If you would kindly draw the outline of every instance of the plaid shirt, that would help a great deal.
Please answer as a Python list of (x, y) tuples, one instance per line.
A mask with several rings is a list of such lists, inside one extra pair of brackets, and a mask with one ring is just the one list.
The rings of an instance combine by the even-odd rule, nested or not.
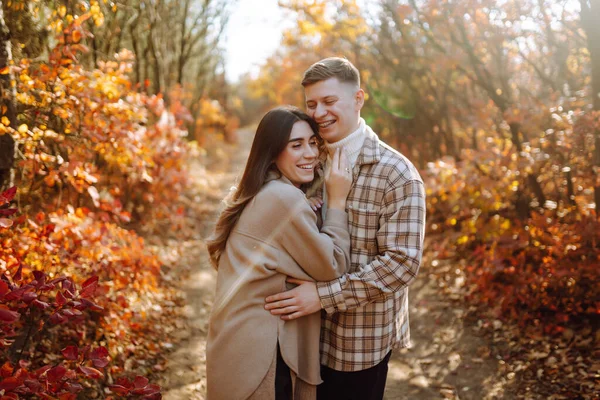
[[(423, 182), (417, 170), (408, 159), (378, 139), (377, 135), (367, 126), (367, 137), (353, 169), (353, 184), (346, 203), (351, 241), (351, 267), (348, 273), (333, 281), (317, 283), (317, 287), (323, 309), (321, 339), (321, 364), (340, 371), (358, 371), (377, 365), (392, 348), (407, 347), (410, 343), (408, 296), (408, 286), (416, 276), (421, 262), (425, 222), (425, 192)], [(316, 195), (322, 195), (323, 185), (319, 186)]]

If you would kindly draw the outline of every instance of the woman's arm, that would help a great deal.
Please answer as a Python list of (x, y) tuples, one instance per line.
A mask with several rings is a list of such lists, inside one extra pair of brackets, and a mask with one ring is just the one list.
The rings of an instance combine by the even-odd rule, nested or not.
[[(296, 188), (290, 187), (277, 193), (277, 205), (280, 209), (281, 224), (282, 228), (276, 239), (283, 251), (287, 252), (306, 273), (317, 281), (325, 281), (334, 279), (345, 273), (350, 264), (350, 239), (348, 229), (346, 212), (338, 209), (329, 209), (320, 232), (317, 226), (317, 218), (309, 203)], [(280, 272), (293, 276), (293, 271), (283, 271)]]

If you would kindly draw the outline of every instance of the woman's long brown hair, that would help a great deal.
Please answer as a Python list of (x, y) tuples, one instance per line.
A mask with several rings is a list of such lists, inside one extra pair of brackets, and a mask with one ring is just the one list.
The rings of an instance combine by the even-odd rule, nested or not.
[(277, 171), (274, 161), (285, 148), (288, 143), (293, 126), (297, 121), (306, 121), (318, 136), (318, 124), (297, 107), (286, 106), (276, 108), (270, 111), (263, 117), (258, 126), (242, 178), (232, 196), (226, 200), (226, 206), (219, 216), (213, 233), (207, 241), (207, 247), (212, 265), (217, 268), (230, 234), (245, 207), (260, 190), (265, 182), (269, 171), (273, 170)]

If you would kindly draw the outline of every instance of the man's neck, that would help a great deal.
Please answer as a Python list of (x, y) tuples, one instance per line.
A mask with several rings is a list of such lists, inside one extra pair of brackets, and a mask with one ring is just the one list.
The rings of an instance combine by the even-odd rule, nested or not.
[(361, 118), (359, 125), (356, 130), (342, 139), (333, 143), (326, 143), (326, 147), (329, 155), (331, 157), (337, 148), (343, 149), (351, 162), (351, 164), (354, 164), (362, 146), (364, 142), (365, 134), (365, 127), (366, 125)]
[(346, 133), (343, 137), (339, 139), (334, 142), (328, 142), (326, 141), (327, 144), (334, 144), (344, 140), (345, 139), (357, 130), (360, 126), (361, 119), (359, 115), (359, 117), (357, 121), (353, 127), (347, 132)]

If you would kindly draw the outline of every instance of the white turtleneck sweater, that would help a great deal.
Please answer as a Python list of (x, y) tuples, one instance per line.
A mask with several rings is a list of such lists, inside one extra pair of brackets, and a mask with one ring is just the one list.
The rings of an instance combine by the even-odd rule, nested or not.
[[(366, 124), (363, 118), (360, 118), (358, 128), (353, 132), (338, 142), (332, 143), (325, 143), (325, 148), (327, 149), (328, 153), (325, 166), (325, 172), (326, 174), (331, 166), (332, 157), (331, 157), (335, 150), (339, 148), (346, 153), (350, 166), (350, 170), (352, 171), (364, 142), (366, 135)], [(322, 218), (325, 220), (327, 209), (327, 189), (323, 190), (323, 195)]]

